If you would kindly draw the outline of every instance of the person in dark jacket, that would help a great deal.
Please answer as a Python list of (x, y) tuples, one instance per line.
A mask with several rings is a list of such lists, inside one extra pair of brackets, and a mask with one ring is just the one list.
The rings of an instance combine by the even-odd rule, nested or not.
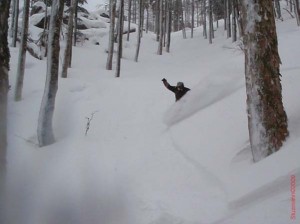
[(166, 79), (165, 78), (163, 79), (162, 80), (166, 88), (173, 92), (175, 95), (176, 101), (180, 100), (189, 90), (190, 92), (190, 89), (185, 87), (183, 82), (178, 82), (176, 86), (172, 86), (168, 83)]

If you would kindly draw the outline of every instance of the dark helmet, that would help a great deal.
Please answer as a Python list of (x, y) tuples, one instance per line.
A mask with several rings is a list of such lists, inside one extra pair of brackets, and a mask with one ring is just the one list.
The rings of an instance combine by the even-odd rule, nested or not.
[(182, 82), (178, 82), (176, 87), (180, 87), (183, 88), (184, 87), (184, 83)]

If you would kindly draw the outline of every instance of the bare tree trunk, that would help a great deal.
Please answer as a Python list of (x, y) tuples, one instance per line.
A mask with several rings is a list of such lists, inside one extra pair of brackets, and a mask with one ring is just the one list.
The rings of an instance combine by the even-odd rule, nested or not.
[(237, 20), (236, 16), (237, 6), (236, 0), (232, 0), (232, 42), (236, 42), (237, 40)]
[(209, 33), (208, 37), (209, 41), (209, 44), (212, 44), (213, 32), (213, 23), (212, 8), (212, 0), (208, 0), (209, 2)]
[(72, 47), (73, 30), (74, 12), (76, 7), (76, 3), (75, 0), (71, 0), (71, 4), (69, 8), (69, 15), (68, 28), (68, 32), (66, 40), (66, 46), (64, 54), (64, 59), (62, 69), (62, 78), (67, 78), (68, 68), (70, 68), (72, 57), (71, 59)]
[(280, 5), (280, 1), (278, 0), (274, 0), (276, 12), (276, 16), (279, 20), (280, 19), (282, 18)]
[(12, 0), (11, 3), (11, 12), (12, 10), (11, 23), (9, 33), (10, 37), (13, 38), (14, 31), (14, 27), (15, 21), (14, 22), (15, 16), (15, 12), (16, 12), (15, 10), (16, 0)]
[(140, 4), (139, 8), (140, 7), (139, 17), (138, 34), (137, 41), (137, 45), (135, 57), (135, 62), (138, 62), (138, 58), (140, 49), (141, 39), (142, 33), (143, 23), (142, 25), (143, 21), (143, 15), (144, 15), (143, 13), (144, 9), (143, 4), (143, 0), (140, 0)]
[(17, 74), (15, 92), (15, 101), (20, 101), (22, 98), (22, 93), (24, 77), (25, 69), (26, 54), (27, 46), (28, 28), (29, 16), (29, 12), (30, 0), (25, 0), (24, 3), (23, 19), (22, 24), (21, 44), (19, 51), (19, 58), (18, 63)]
[(167, 1), (167, 15), (166, 13), (167, 21), (167, 37), (166, 52), (170, 52), (171, 37), (172, 21), (172, 8), (171, 4), (173, 4), (169, 1)]
[(18, 27), (19, 11), (19, 0), (14, 0), (16, 1), (14, 11), (15, 9), (14, 16), (14, 21), (13, 32), (12, 47), (16, 47), (17, 40), (18, 34)]
[[(7, 37), (8, 35), (8, 20), (9, 14), (10, 0), (6, 0), (1, 2), (0, 7), (0, 31), (1, 29), (0, 36), (0, 204), (2, 209), (4, 204), (4, 200), (3, 196), (6, 166), (6, 161), (7, 139), (7, 96), (9, 89), (9, 80), (8, 76), (10, 56)], [(4, 224), (3, 217), (3, 209), (0, 210), (0, 222)]]
[(299, 25), (300, 27), (300, 15), (299, 2), (297, 0), (293, 0), (295, 8), (295, 14), (298, 27)]
[(163, 34), (164, 36), (163, 29), (163, 0), (159, 0), (159, 41), (157, 54), (160, 55), (162, 55), (163, 45)]
[(129, 30), (130, 32), (131, 18), (131, 6), (132, 0), (128, 0), (128, 26), (127, 31), (128, 29), (127, 36), (127, 41), (129, 41), (130, 34)]
[(64, 0), (53, 0), (52, 3), (50, 23), (49, 31), (48, 44), (47, 69), (45, 88), (43, 96), (39, 115), (38, 124), (37, 134), (40, 147), (46, 146), (51, 144), (55, 142), (52, 124), (53, 117), (55, 106), (55, 102), (58, 85), (59, 59), (60, 46), (59, 42), (64, 5)]
[(155, 26), (156, 40), (158, 43), (159, 39), (159, 35), (160, 21), (160, 17), (159, 19), (160, 14), (159, 5), (160, 1), (158, 0), (156, 1), (155, 2)]
[(202, 10), (203, 26), (203, 35), (206, 40), (208, 38), (207, 31), (207, 22), (206, 15), (207, 17), (206, 8), (206, 0), (203, 0), (202, 5)]
[(116, 4), (115, 0), (110, 0), (110, 27), (109, 38), (108, 55), (107, 59), (106, 68), (108, 70), (112, 70), (113, 53), (114, 49), (114, 39), (115, 21), (116, 8)]
[(120, 77), (121, 62), (122, 54), (123, 32), (124, 14), (124, 0), (120, 0), (119, 16), (118, 39), (118, 50), (117, 59), (116, 72), (115, 77)]
[(183, 7), (182, 0), (179, 0), (179, 4), (180, 16), (181, 17), (180, 21), (180, 25), (182, 30), (183, 38), (186, 39), (186, 30), (185, 26), (184, 17)]
[(146, 33), (148, 33), (149, 27), (149, 6), (147, 6), (146, 11)]
[(230, 19), (231, 13), (231, 0), (227, 0), (226, 3), (226, 8), (227, 22), (226, 26), (227, 25), (226, 29), (227, 31), (227, 38), (231, 38), (231, 17)]
[(194, 8), (195, 10), (194, 4), (195, 6), (195, 0), (192, 0), (192, 4), (191, 2), (192, 6), (192, 11), (191, 26), (191, 38), (193, 38), (194, 34), (194, 12), (195, 14), (194, 10), (195, 12)]
[[(280, 81), (280, 58), (278, 52), (278, 45), (273, 6), (271, 1), (259, 1), (254, 4), (254, 0), (247, 1), (243, 0), (242, 3), (244, 27), (249, 27), (244, 36), (245, 56), (245, 74), (246, 80), (247, 102), (248, 121), (250, 142), (254, 163), (275, 152), (280, 149), (288, 135), (287, 122), (287, 118), (282, 101), (282, 89)], [(256, 20), (257, 16), (261, 17), (260, 21)]]
[(44, 27), (42, 36), (42, 40), (41, 40), (44, 44), (45, 42), (45, 55), (44, 55), (46, 58), (47, 54), (47, 48), (46, 39), (47, 37), (46, 32), (48, 25), (48, 5), (47, 7), (48, 0), (44, 0), (44, 2), (46, 6), (45, 12)]
[(76, 5), (75, 10), (74, 14), (75, 12), (74, 27), (74, 35), (73, 46), (76, 46), (77, 42), (76, 44), (77, 40), (77, 31), (78, 15), (78, 0), (75, 0), (75, 3), (74, 4)]

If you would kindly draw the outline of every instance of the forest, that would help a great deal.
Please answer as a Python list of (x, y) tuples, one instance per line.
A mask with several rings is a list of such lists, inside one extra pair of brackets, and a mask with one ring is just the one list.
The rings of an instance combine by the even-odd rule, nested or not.
[[(54, 223), (159, 223), (294, 223), (297, 219), (296, 205), (300, 198), (296, 190), (300, 179), (299, 153), (300, 137), (298, 91), (299, 73), (298, 57), (300, 49), (297, 44), (299, 33), (299, 0), (111, 0), (107, 1), (71, 0), (0, 0), (0, 223)], [(177, 82), (191, 89), (179, 100), (169, 90), (178, 88)], [(97, 7), (90, 9), (91, 2), (98, 3)]]

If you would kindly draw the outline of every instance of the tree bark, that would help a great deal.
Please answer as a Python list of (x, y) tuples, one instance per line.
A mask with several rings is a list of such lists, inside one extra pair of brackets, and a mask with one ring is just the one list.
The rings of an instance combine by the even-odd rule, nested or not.
[(66, 46), (64, 54), (64, 58), (62, 70), (62, 78), (67, 78), (68, 68), (72, 67), (71, 66), (71, 62), (72, 58), (71, 59), (72, 53), (72, 46), (73, 30), (74, 12), (76, 7), (76, 3), (75, 0), (71, 0), (71, 4), (69, 8), (69, 15), (68, 28), (68, 32), (66, 42)]
[(75, 12), (74, 25), (74, 35), (73, 46), (76, 46), (77, 42), (77, 30), (78, 14), (78, 0), (75, 0), (75, 3), (74, 3), (76, 7), (75, 6), (75, 10), (74, 14)]
[(247, 1), (243, 0), (242, 4), (244, 27), (247, 27), (244, 38), (245, 58), (245, 71), (247, 98), (247, 103), (248, 121), (250, 142), (254, 163), (279, 150), (288, 135), (287, 122), (287, 118), (282, 101), (282, 89), (280, 81), (280, 58), (278, 52), (278, 46), (275, 22), (273, 6), (271, 1), (260, 0), (255, 3), (254, 0)]
[(236, 1), (238, 0), (232, 0), (232, 42), (236, 42), (237, 40), (237, 18), (236, 16), (237, 8)]
[(143, 4), (143, 0), (140, 0), (140, 4), (139, 8), (140, 7), (139, 17), (138, 34), (137, 41), (137, 45), (135, 57), (135, 62), (138, 62), (138, 58), (140, 49), (141, 39), (142, 33), (143, 23), (142, 25), (143, 21), (143, 18), (142, 18), (144, 14), (143, 13), (144, 9)]
[(117, 59), (116, 72), (115, 77), (120, 77), (121, 64), (123, 41), (123, 32), (124, 14), (124, 0), (120, 0), (119, 18), (118, 37), (118, 50)]
[(48, 42), (47, 68), (46, 80), (44, 93), (39, 114), (38, 124), (38, 128), (37, 132), (39, 144), (40, 147), (49, 145), (55, 142), (52, 124), (53, 117), (55, 106), (55, 102), (58, 85), (59, 56), (60, 48), (59, 42), (62, 18), (64, 6), (64, 0), (53, 0), (52, 5), (51, 12), (49, 33)]
[(207, 16), (206, 9), (206, 0), (203, 0), (202, 5), (202, 13), (203, 29), (203, 35), (206, 40), (208, 36), (207, 33), (207, 23), (206, 14)]
[(297, 25), (300, 26), (300, 17), (299, 2), (297, 0), (293, 0), (294, 4), (296, 20), (297, 21)]
[(166, 52), (170, 53), (171, 37), (172, 21), (172, 8), (171, 4), (173, 4), (169, 1), (167, 1), (167, 6), (168, 4), (167, 11), (167, 16), (166, 14), (167, 20), (167, 35)]
[(195, 0), (192, 0), (192, 4), (191, 2), (192, 6), (192, 11), (191, 26), (191, 38), (193, 38), (194, 34), (194, 10), (195, 12), (194, 8), (195, 9), (194, 5), (195, 7)]
[[(8, 76), (10, 56), (7, 37), (8, 35), (8, 20), (9, 14), (10, 0), (6, 0), (1, 2), (0, 7), (0, 31), (1, 29), (0, 36), (0, 198), (0, 203), (3, 203), (2, 199), (2, 187), (4, 187), (4, 179), (6, 164), (7, 137), (7, 96), (9, 89), (9, 80)], [(0, 222), (3, 223), (1, 219), (3, 218), (1, 213), (0, 215)]]
[(14, 16), (14, 21), (13, 32), (12, 47), (16, 47), (17, 40), (18, 34), (18, 27), (19, 11), (19, 0), (14, 0), (16, 1), (14, 11), (15, 9)]
[(15, 92), (15, 101), (20, 101), (22, 98), (22, 93), (24, 77), (25, 70), (26, 54), (27, 46), (28, 28), (29, 16), (29, 12), (30, 0), (25, 0), (24, 3), (24, 8), (22, 25), (21, 44), (19, 51), (19, 55), (17, 73), (16, 83)]
[(127, 36), (127, 40), (128, 42), (130, 37), (130, 33), (129, 30), (130, 32), (131, 18), (131, 6), (132, 0), (128, 0), (128, 29), (127, 27), (128, 31)]
[(212, 9), (212, 0), (208, 0), (209, 4), (209, 33), (208, 37), (209, 41), (209, 44), (212, 44), (213, 34), (214, 30), (213, 32), (213, 24)]
[(116, 4), (115, 0), (110, 0), (110, 25), (109, 38), (108, 55), (107, 59), (106, 68), (108, 70), (112, 70), (113, 53), (114, 49), (114, 39), (115, 21), (116, 8)]
[(163, 0), (159, 0), (159, 34), (158, 49), (157, 53), (158, 55), (162, 55), (163, 45), (163, 34), (164, 36), (163, 27)]

